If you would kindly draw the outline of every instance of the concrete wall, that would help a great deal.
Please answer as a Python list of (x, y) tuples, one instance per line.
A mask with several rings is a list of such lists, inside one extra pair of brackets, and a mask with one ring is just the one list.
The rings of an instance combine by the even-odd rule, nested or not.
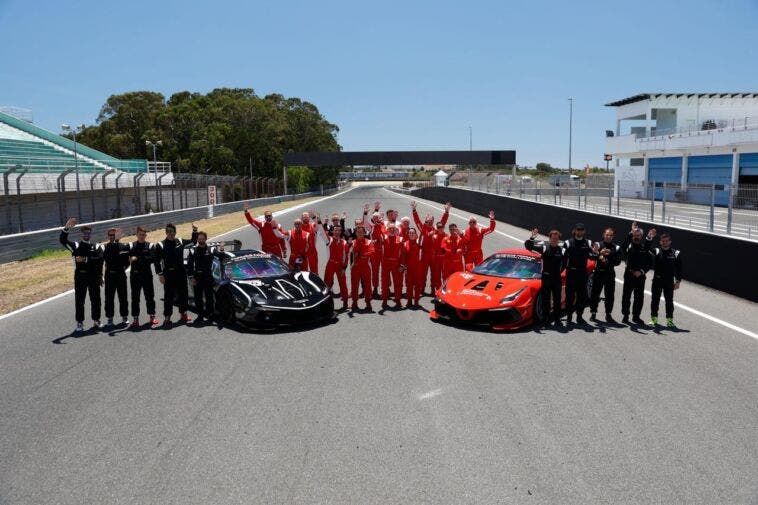
[[(120, 227), (126, 230), (134, 230), (138, 225), (145, 227), (149, 230), (163, 228), (167, 222), (181, 223), (189, 222), (229, 213), (240, 212), (242, 205), (241, 200), (212, 206), (205, 205), (186, 209), (156, 213), (135, 215), (123, 218), (89, 223), (93, 229), (93, 236), (97, 239), (104, 237), (106, 230), (112, 227)], [(58, 222), (54, 228), (47, 229), (33, 232), (0, 236), (0, 263), (24, 259), (44, 250), (61, 248), (58, 238), (62, 224)], [(253, 206), (259, 206), (293, 200), (310, 196), (333, 194), (338, 190), (334, 189), (301, 194), (249, 200)], [(244, 225), (244, 220), (241, 216), (240, 226)], [(79, 235), (74, 231), (73, 236)]]
[[(684, 278), (687, 282), (693, 282), (753, 301), (758, 301), (758, 289), (754, 280), (749, 278), (749, 271), (755, 271), (755, 260), (758, 256), (758, 244), (749, 241), (655, 224), (640, 222), (640, 226), (646, 229), (654, 225), (659, 232), (670, 231), (674, 247), (682, 251)], [(557, 228), (566, 236), (576, 222), (584, 222), (590, 238), (598, 241), (604, 228), (610, 226), (614, 227), (621, 240), (631, 225), (631, 220), (618, 217), (543, 204), (524, 200), (455, 188), (430, 187), (414, 190), (412, 195), (441, 203), (449, 201), (454, 202), (456, 208), (484, 216), (491, 208), (503, 220), (512, 225), (526, 229), (537, 227), (542, 230)]]

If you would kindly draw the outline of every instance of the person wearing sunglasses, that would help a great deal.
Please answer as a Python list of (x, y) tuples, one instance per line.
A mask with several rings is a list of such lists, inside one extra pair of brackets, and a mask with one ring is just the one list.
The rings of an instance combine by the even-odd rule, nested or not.
[(100, 288), (103, 283), (103, 247), (91, 241), (92, 227), (85, 225), (80, 228), (81, 236), (81, 241), (70, 241), (68, 237), (71, 229), (77, 224), (76, 218), (69, 218), (60, 233), (59, 242), (71, 252), (74, 262), (75, 313), (76, 325), (75, 332), (82, 332), (84, 329), (83, 325), (85, 308), (85, 298), (89, 296), (94, 330), (100, 328), (101, 306)]
[(119, 313), (122, 319), (121, 323), (125, 326), (128, 322), (128, 308), (126, 271), (129, 266), (129, 245), (118, 242), (123, 234), (116, 228), (110, 228), (107, 232), (107, 241), (103, 249), (103, 256), (105, 268), (104, 290), (105, 294), (105, 314), (108, 327), (113, 325), (115, 298), (117, 293), (119, 302)]
[(249, 205), (246, 201), (243, 206), (244, 215), (249, 224), (255, 228), (259, 232), (261, 239), (261, 251), (275, 255), (281, 258), (285, 258), (287, 254), (286, 243), (283, 239), (278, 238), (274, 232), (272, 225), (273, 221), (273, 216), (270, 210), (264, 210), (264, 220), (260, 221), (253, 218), (249, 211)]
[(474, 267), (483, 261), (483, 256), (482, 245), (484, 237), (490, 233), (494, 232), (496, 224), (494, 211), (490, 210), (488, 215), (490, 220), (489, 227), (485, 228), (478, 225), (475, 217), (469, 217), (469, 226), (464, 232), (463, 237), (466, 244), (465, 259), (466, 264), (472, 264)]

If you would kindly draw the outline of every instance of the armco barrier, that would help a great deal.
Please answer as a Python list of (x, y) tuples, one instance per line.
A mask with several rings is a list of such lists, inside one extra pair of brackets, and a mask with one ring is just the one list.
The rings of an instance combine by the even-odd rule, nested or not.
[[(679, 228), (639, 221), (640, 226), (646, 229), (654, 225), (659, 233), (667, 231), (671, 234), (674, 247), (682, 251), (683, 275), (686, 282), (692, 282), (753, 301), (758, 301), (758, 268), (756, 264), (758, 257), (758, 243), (746, 240)], [(552, 228), (559, 229), (566, 238), (576, 222), (583, 222), (591, 239), (600, 240), (604, 229), (611, 225), (616, 231), (617, 239), (621, 242), (631, 227), (632, 220), (611, 216), (475, 191), (445, 187), (420, 188), (411, 193), (416, 197), (441, 203), (450, 201), (457, 208), (480, 215), (486, 215), (490, 209), (494, 210), (498, 219), (512, 225), (529, 230), (536, 227), (544, 234)]]
[[(237, 201), (211, 206), (204, 206), (172, 211), (140, 215), (104, 221), (88, 223), (93, 229), (93, 237), (99, 241), (104, 237), (107, 230), (112, 227), (119, 227), (125, 230), (129, 234), (138, 226), (142, 226), (149, 230), (160, 229), (170, 222), (179, 223), (195, 221), (215, 216), (241, 211), (243, 201)], [(20, 260), (30, 257), (43, 250), (61, 248), (59, 241), (60, 227), (25, 233), (0, 236), (0, 263)], [(338, 192), (336, 188), (313, 192), (300, 194), (248, 200), (253, 208), (314, 196), (329, 195)], [(72, 236), (75, 241), (78, 234), (74, 233)], [(244, 225), (244, 220), (240, 220), (240, 226)]]

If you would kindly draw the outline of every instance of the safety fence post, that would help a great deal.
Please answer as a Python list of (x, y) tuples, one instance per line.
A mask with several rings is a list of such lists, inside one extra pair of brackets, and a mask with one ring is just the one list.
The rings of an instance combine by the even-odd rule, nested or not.
[(726, 230), (727, 234), (731, 234), (732, 223), (733, 217), (733, 209), (735, 192), (734, 189), (734, 184), (729, 184), (728, 202), (727, 219)]
[(17, 212), (19, 224), (18, 231), (20, 233), (24, 232), (23, 215), (21, 196), (21, 179), (28, 171), (27, 169), (23, 169), (17, 174), (16, 181), (16, 194), (18, 198)]
[(715, 215), (714, 211), (715, 203), (715, 184), (711, 184), (711, 200), (709, 218), (709, 231), (714, 232), (714, 221)]
[(124, 171), (118, 174), (115, 180), (116, 202), (116, 217), (122, 217), (121, 197), (121, 193), (119, 185), (119, 179), (124, 175)]
[(651, 204), (650, 211), (650, 221), (654, 223), (655, 205), (655, 182), (651, 180), (648, 184), (648, 190), (650, 193), (650, 200)]
[(11, 234), (12, 226), (12, 220), (11, 215), (10, 202), (9, 187), (8, 178), (10, 174), (16, 171), (16, 167), (12, 167), (7, 169), (3, 174), (3, 178), (5, 201), (6, 214), (7, 228), (7, 233)]
[(667, 184), (664, 180), (663, 185), (662, 206), (661, 219), (665, 224), (666, 216), (666, 196)]

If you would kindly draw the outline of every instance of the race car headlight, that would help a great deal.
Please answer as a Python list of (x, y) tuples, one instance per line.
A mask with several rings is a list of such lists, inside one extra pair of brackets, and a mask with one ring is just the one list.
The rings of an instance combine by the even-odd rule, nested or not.
[(526, 287), (523, 287), (517, 291), (506, 296), (500, 300), (500, 304), (503, 304), (512, 302), (520, 296), (526, 289)]

